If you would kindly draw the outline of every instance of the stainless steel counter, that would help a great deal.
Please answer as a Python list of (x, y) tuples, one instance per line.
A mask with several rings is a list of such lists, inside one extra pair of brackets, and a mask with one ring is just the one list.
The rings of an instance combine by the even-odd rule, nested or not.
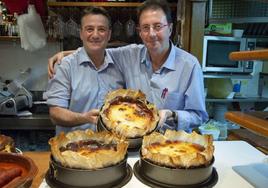
[(53, 130), (55, 129), (55, 125), (53, 125), (50, 119), (48, 114), (34, 114), (31, 116), (26, 117), (8, 116), (0, 116), (0, 130)]

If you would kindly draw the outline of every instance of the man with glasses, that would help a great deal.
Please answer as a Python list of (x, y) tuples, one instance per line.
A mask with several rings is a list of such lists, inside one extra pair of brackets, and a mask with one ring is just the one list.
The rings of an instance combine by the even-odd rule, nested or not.
[(46, 96), (48, 97), (47, 102), (51, 119), (56, 125), (56, 134), (62, 131), (67, 132), (71, 130), (92, 128), (91, 129), (96, 131), (96, 124), (99, 111), (98, 109), (102, 106), (106, 93), (112, 90), (124, 87), (123, 77), (118, 68), (114, 63), (109, 53), (106, 53), (105, 49), (111, 36), (111, 20), (109, 15), (106, 10), (100, 7), (92, 7), (84, 10), (81, 19), (80, 37), (83, 43), (83, 47), (79, 48), (73, 53), (63, 59), (63, 63), (58, 67), (54, 78), (49, 81)]
[[(123, 47), (107, 50), (114, 60), (116, 64), (123, 73), (127, 88), (139, 89), (145, 93), (147, 98), (150, 102), (155, 103), (160, 110), (161, 119), (160, 126), (160, 130), (170, 129), (191, 131), (195, 127), (206, 121), (208, 117), (205, 106), (203, 75), (197, 59), (193, 56), (185, 51), (174, 46), (170, 39), (172, 28), (172, 21), (170, 9), (166, 1), (160, 0), (146, 0), (138, 10), (139, 29), (139, 33), (144, 45), (139, 45), (133, 44)], [(49, 75), (53, 69), (53, 62), (63, 54), (59, 54), (50, 59), (49, 64)], [(166, 125), (162, 123), (166, 121)]]

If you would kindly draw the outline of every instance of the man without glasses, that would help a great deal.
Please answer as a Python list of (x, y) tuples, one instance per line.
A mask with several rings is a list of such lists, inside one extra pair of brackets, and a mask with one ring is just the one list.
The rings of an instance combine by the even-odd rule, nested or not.
[(68, 132), (70, 130), (91, 128), (92, 130), (96, 130), (96, 124), (99, 111), (98, 109), (102, 106), (104, 98), (107, 92), (116, 89), (124, 87), (123, 76), (115, 65), (110, 55), (105, 50), (108, 42), (111, 36), (111, 20), (109, 15), (106, 10), (100, 7), (92, 7), (84, 10), (81, 20), (80, 37), (83, 43), (83, 47), (79, 48), (73, 53), (63, 59), (63, 63), (58, 67), (55, 76), (49, 82), (46, 94), (48, 98), (47, 102), (51, 119), (56, 125), (56, 134), (62, 131)]

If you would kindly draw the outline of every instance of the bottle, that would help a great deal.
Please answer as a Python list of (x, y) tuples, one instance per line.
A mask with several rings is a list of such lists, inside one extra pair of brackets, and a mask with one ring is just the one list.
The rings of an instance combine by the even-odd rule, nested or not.
[(9, 23), (7, 25), (7, 34), (8, 36), (12, 36), (12, 25), (13, 24)]
[(19, 27), (17, 21), (18, 15), (15, 11), (13, 16), (12, 23), (12, 27), (11, 25), (12, 29), (12, 36), (19, 36)]
[(52, 20), (51, 16), (48, 16), (46, 22), (46, 28), (47, 36), (49, 39), (53, 38), (53, 29)]
[(3, 35), (4, 30), (3, 19), (2, 13), (1, 10), (1, 4), (0, 6), (0, 36)]
[(4, 36), (8, 35), (8, 25), (6, 19), (7, 21), (7, 10), (3, 2), (0, 1), (0, 35)]
[(4, 24), (3, 23), (3, 15), (2, 14), (3, 10), (3, 6), (1, 0), (0, 3), (0, 25)]

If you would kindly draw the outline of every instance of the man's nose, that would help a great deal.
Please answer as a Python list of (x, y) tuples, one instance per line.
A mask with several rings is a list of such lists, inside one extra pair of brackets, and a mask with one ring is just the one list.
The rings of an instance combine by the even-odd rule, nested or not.
[(92, 36), (96, 37), (100, 35), (99, 34), (98, 29), (94, 29), (93, 34), (92, 32)]
[(152, 36), (156, 35), (156, 31), (155, 31), (154, 27), (150, 26), (149, 31), (149, 35), (154, 35)]

